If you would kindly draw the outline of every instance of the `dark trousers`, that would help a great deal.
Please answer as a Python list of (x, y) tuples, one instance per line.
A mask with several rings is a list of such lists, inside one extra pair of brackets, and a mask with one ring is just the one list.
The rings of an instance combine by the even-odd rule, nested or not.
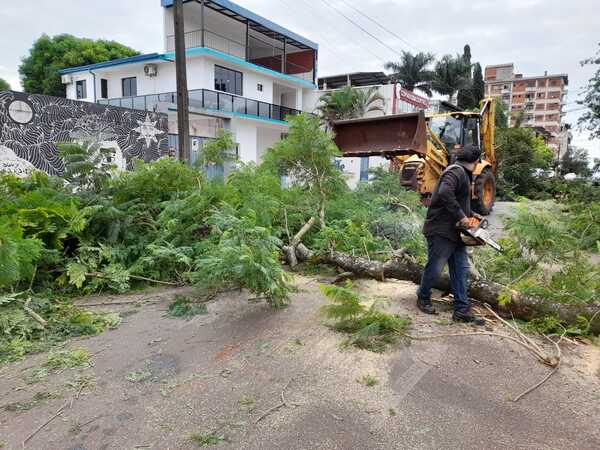
[(428, 254), (428, 260), (423, 273), (420, 286), (417, 291), (417, 296), (421, 299), (430, 299), (431, 293), (431, 289), (440, 277), (445, 265), (448, 264), (451, 289), (454, 299), (454, 310), (458, 312), (465, 313), (469, 312), (470, 308), (470, 303), (467, 295), (468, 285), (469, 263), (466, 248), (467, 247), (463, 245), (440, 236), (427, 236)]

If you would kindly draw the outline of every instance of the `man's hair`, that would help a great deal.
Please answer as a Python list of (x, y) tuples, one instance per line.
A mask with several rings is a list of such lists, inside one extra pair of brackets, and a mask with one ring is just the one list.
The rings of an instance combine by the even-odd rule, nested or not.
[(465, 146), (461, 149), (456, 152), (456, 160), (471, 163), (475, 162), (479, 160), (481, 156), (481, 149), (475, 145), (470, 144)]

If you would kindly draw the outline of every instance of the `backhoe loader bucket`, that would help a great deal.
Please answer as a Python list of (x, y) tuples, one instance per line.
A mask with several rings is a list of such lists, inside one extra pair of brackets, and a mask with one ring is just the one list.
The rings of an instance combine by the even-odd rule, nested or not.
[(382, 156), (389, 158), (399, 155), (410, 155), (415, 153), (425, 155), (427, 147), (427, 132), (425, 115), (421, 112), (416, 113), (408, 113), (370, 118), (337, 121), (333, 123), (334, 141), (345, 157)]

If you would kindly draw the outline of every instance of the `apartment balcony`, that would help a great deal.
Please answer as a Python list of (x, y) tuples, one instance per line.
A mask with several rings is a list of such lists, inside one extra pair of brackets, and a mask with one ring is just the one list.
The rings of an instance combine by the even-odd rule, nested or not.
[[(195, 49), (206, 48), (237, 58), (241, 64), (245, 62), (312, 83), (316, 83), (317, 52), (318, 45), (229, 1), (221, 0), (206, 0), (202, 1), (184, 1), (185, 26), (184, 39), (186, 49)], [(165, 50), (172, 53), (175, 49), (172, 0), (162, 0), (166, 7), (165, 24)]]
[[(263, 102), (222, 92), (204, 89), (189, 90), (189, 107), (205, 111), (265, 120), (287, 121), (287, 116), (301, 114), (302, 111), (284, 106)], [(175, 91), (166, 93), (98, 100), (99, 104), (157, 112), (169, 105), (175, 106), (177, 102), (177, 95)]]
[[(262, 67), (299, 78), (305, 81), (313, 82), (313, 74), (312, 54), (308, 62), (304, 65), (292, 61), (296, 60), (299, 62), (307, 60), (307, 54), (302, 55), (298, 52), (292, 53), (287, 53), (287, 49), (279, 48), (257, 37), (250, 36), (247, 44), (221, 35), (208, 30), (195, 30), (184, 33), (186, 49), (201, 48), (208, 48), (228, 55), (233, 56)], [(175, 51), (175, 36), (170, 34), (167, 38), (167, 51)]]

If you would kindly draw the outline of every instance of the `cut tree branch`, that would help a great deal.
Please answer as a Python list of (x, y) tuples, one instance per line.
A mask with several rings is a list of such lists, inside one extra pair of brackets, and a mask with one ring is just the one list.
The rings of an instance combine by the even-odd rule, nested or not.
[[(559, 321), (570, 324), (579, 324), (578, 317), (582, 316), (588, 319), (590, 331), (595, 334), (600, 333), (600, 320), (596, 320), (600, 311), (600, 303), (561, 303), (554, 301), (526, 295), (495, 282), (477, 277), (473, 277), (469, 287), (469, 296), (477, 300), (490, 305), (503, 316), (526, 320), (549, 315), (555, 316)], [(316, 262), (335, 265), (348, 272), (353, 272), (358, 276), (379, 279), (391, 278), (409, 281), (419, 285), (424, 268), (419, 264), (408, 254), (402, 251), (396, 251), (393, 258), (385, 262), (373, 261), (339, 252), (333, 251), (328, 254), (316, 256), (307, 247), (300, 243), (296, 246), (295, 257), (300, 261), (312, 260)], [(433, 287), (446, 292), (450, 292), (450, 285), (448, 276), (442, 276)], [(500, 300), (505, 298), (509, 299), (508, 303)]]

